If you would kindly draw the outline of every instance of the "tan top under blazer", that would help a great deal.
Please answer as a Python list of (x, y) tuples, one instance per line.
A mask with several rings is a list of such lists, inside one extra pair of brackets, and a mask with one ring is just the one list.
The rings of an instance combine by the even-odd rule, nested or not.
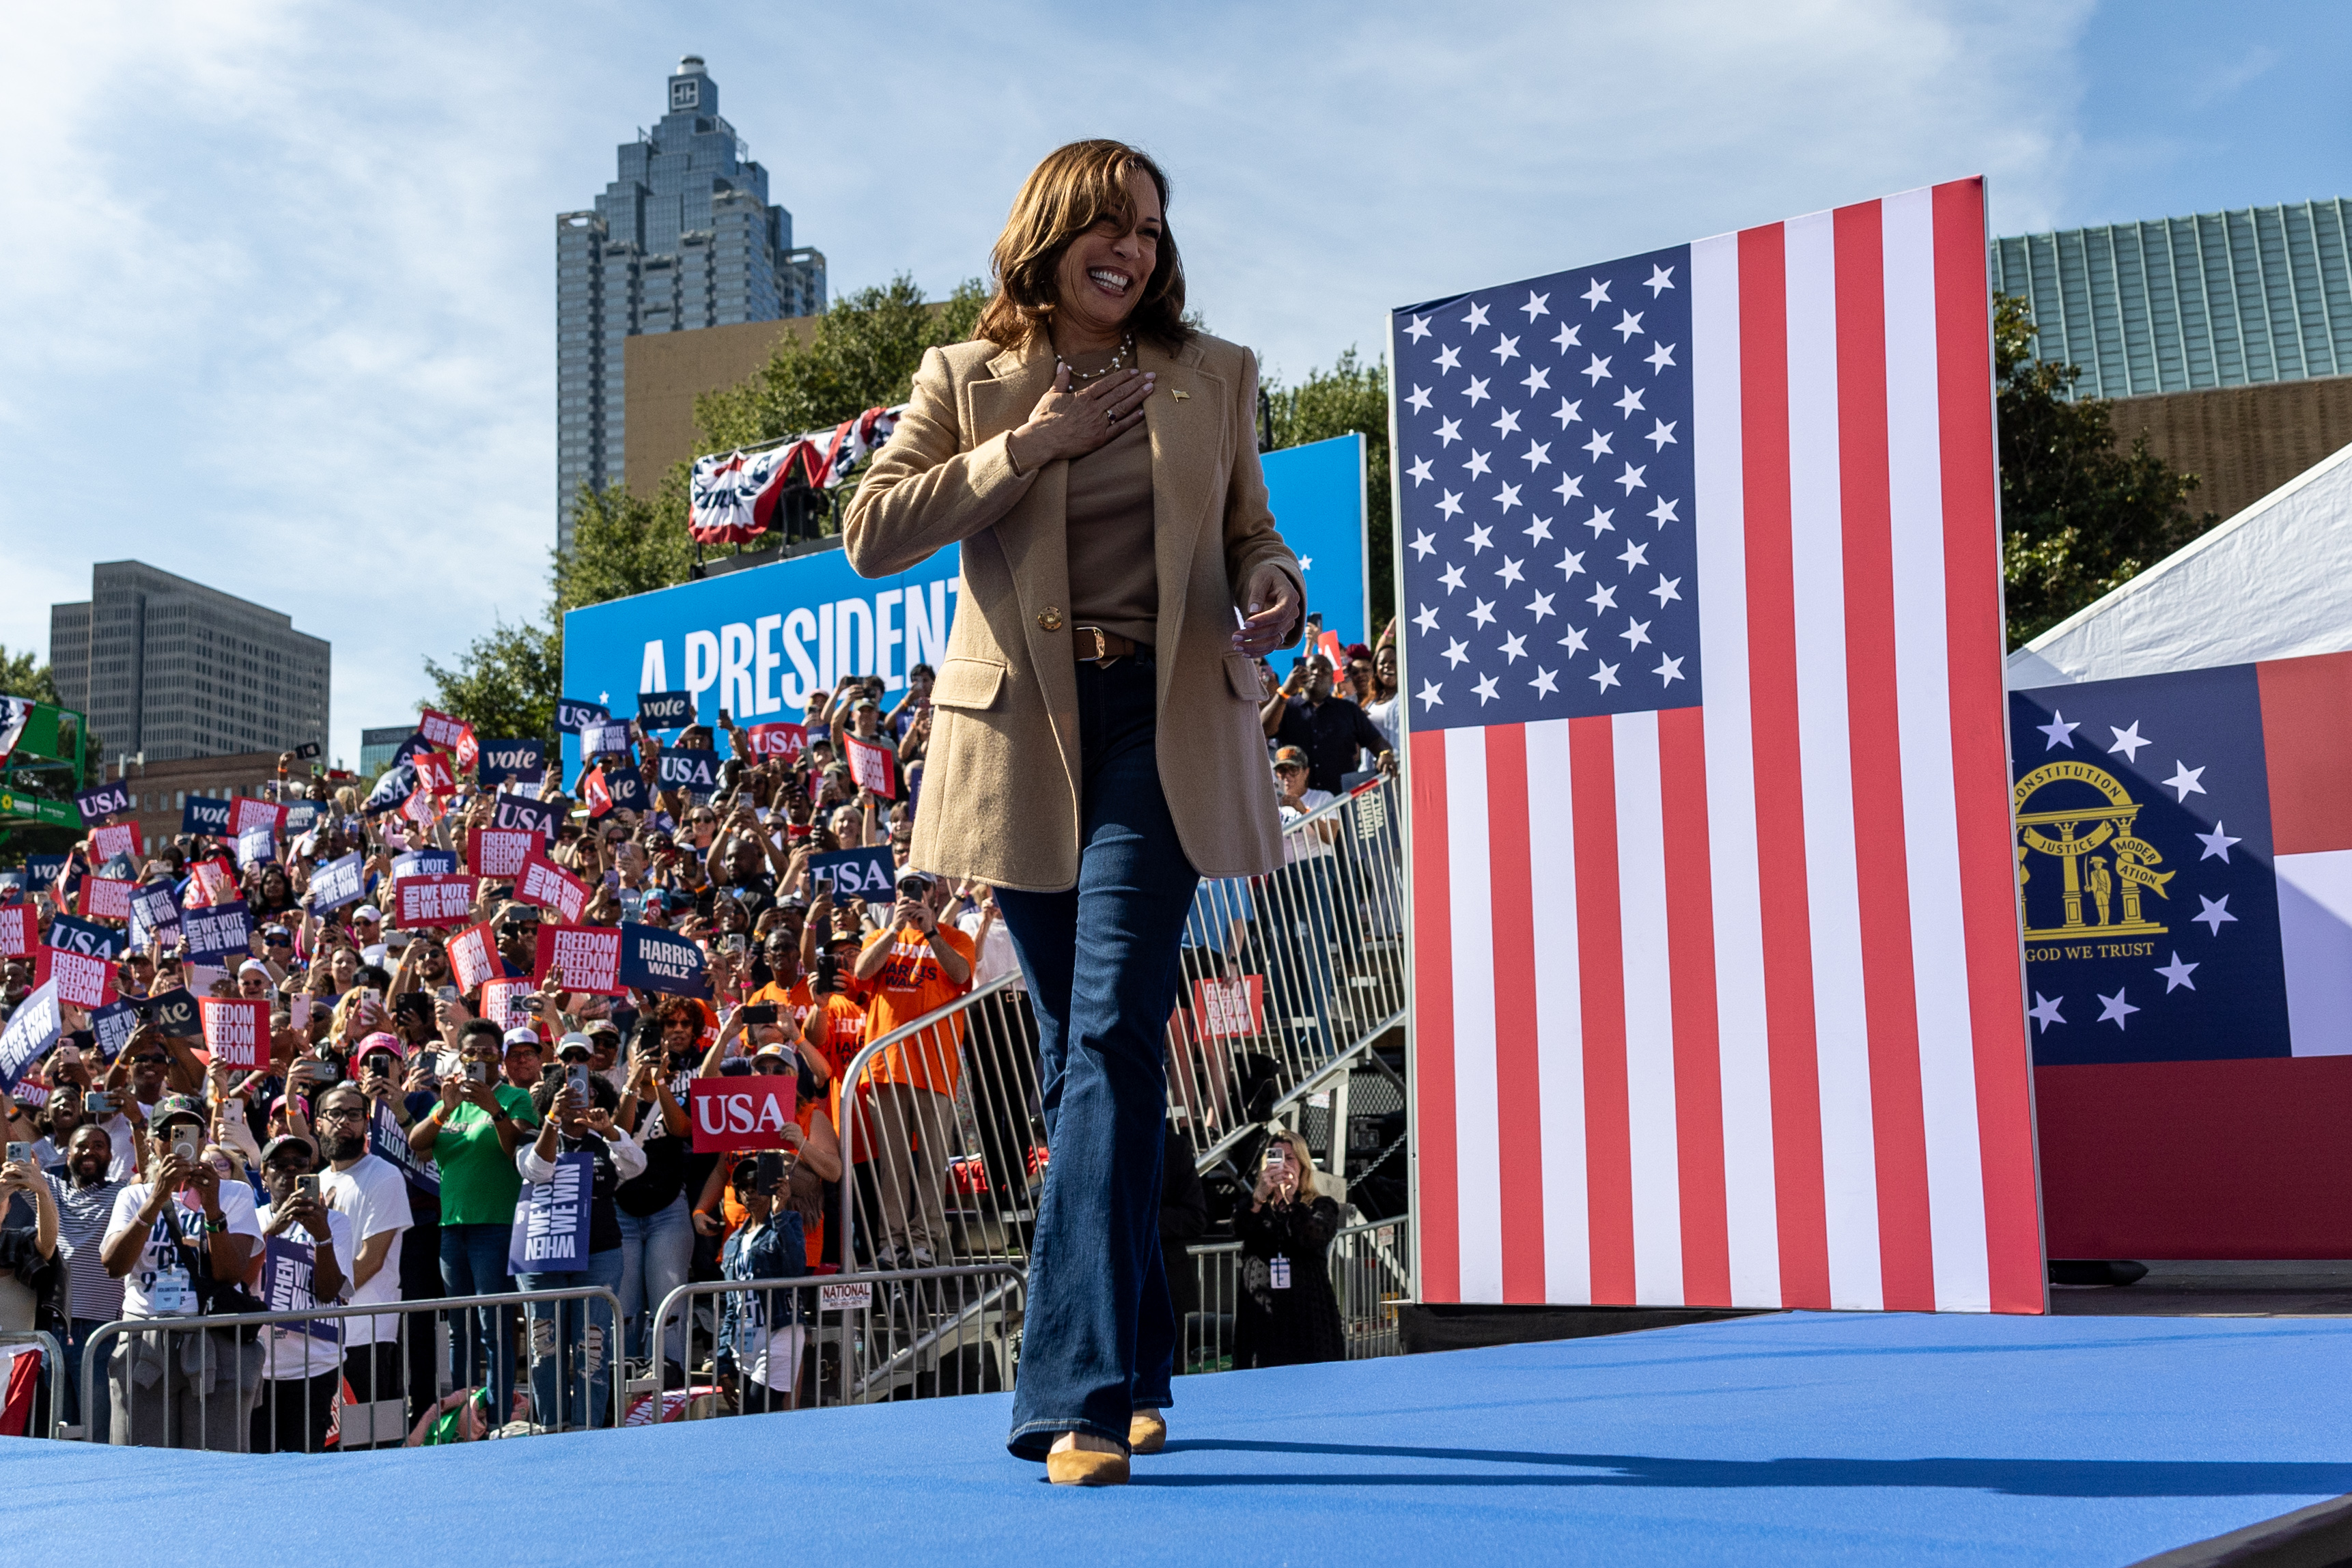
[[(1078, 879), (1081, 758), (1066, 536), (1066, 460), (1019, 474), (1006, 455), (1005, 436), (1024, 422), (1052, 382), (1055, 356), (1043, 335), (1023, 351), (978, 341), (928, 351), (915, 377), (910, 402), (848, 507), (844, 542), (852, 568), (868, 578), (907, 571), (949, 543), (961, 543), (961, 599), (933, 692), (936, 711), (909, 856), (919, 869), (1030, 891), (1064, 891)], [(1281, 864), (1280, 823), (1269, 779), (1255, 661), (1232, 650), (1236, 601), (1255, 568), (1271, 562), (1292, 578), (1304, 626), (1304, 576), (1271, 517), (1255, 442), (1256, 365), (1251, 351), (1202, 334), (1173, 353), (1139, 342), (1138, 367), (1157, 374), (1156, 391), (1143, 405), (1151, 449), (1157, 592), (1158, 755), (1160, 782), (1186, 856), (1207, 877), (1264, 874)]]

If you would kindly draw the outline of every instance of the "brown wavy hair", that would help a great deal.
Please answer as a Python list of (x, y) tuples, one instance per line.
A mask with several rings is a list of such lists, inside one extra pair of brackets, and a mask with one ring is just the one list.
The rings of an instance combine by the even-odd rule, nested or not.
[(1107, 218), (1130, 230), (1136, 222), (1126, 184), (1130, 173), (1140, 170), (1156, 185), (1163, 214), (1155, 268), (1128, 321), (1131, 330), (1174, 350), (1193, 336), (1184, 322), (1185, 281), (1174, 235), (1165, 220), (1171, 188), (1164, 172), (1147, 153), (1118, 141), (1097, 139), (1068, 143), (1045, 157), (1026, 178), (991, 255), (995, 290), (978, 321), (975, 336), (1008, 349), (1021, 348), (1048, 328), (1058, 301), (1058, 269), (1070, 243)]

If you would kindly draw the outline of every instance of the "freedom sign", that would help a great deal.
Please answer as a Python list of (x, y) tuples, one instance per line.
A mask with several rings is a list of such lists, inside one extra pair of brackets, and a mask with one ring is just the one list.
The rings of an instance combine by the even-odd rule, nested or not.
[(608, 995), (619, 995), (624, 988), (620, 974), (624, 934), (619, 929), (565, 925), (542, 925), (537, 938), (535, 979), (543, 982), (551, 973), (557, 973), (564, 990)]
[(35, 910), (29, 904), (0, 905), (0, 956), (31, 956), (35, 951), (34, 933)]
[(584, 731), (591, 724), (601, 724), (610, 718), (609, 710), (604, 704), (561, 698), (557, 705), (556, 720), (559, 730), (575, 732)]
[(183, 937), (191, 956), (202, 963), (215, 963), (228, 957), (249, 953), (253, 931), (247, 907), (241, 900), (225, 903), (188, 910), (182, 921)]
[(0, 1033), (0, 1086), (13, 1091), (24, 1072), (58, 1039), (62, 1026), (61, 1011), (54, 986), (41, 984), (21, 1002)]
[(120, 782), (100, 785), (76, 793), (75, 801), (84, 824), (92, 824), (110, 816), (128, 812), (131, 808), (127, 783)]
[(693, 941), (651, 926), (625, 923), (620, 928), (623, 939), (619, 974), (622, 984), (646, 991), (704, 998), (710, 996), (702, 952)]
[(482, 986), (480, 1016), (499, 1026), (502, 1031), (517, 1027), (538, 1027), (540, 1021), (523, 1004), (534, 994), (531, 982), (524, 978), (488, 980)]
[(1201, 1035), (1210, 1038), (1252, 1037), (1263, 1033), (1263, 975), (1249, 974), (1228, 980), (1203, 978), (1194, 981), (1195, 1015)]
[(690, 1116), (693, 1127), (693, 1150), (698, 1153), (780, 1150), (787, 1147), (783, 1128), (796, 1124), (796, 1075), (766, 1074), (745, 1077), (709, 1077), (692, 1079)]
[(86, 1008), (102, 1007), (115, 1000), (115, 964), (104, 958), (68, 951), (44, 947), (37, 959), (35, 984), (54, 985), (58, 1001)]
[(202, 1036), (206, 1050), (214, 1061), (233, 1068), (257, 1069), (268, 1065), (268, 1003), (263, 999), (203, 997), (198, 1000)]
[(485, 789), (507, 782), (539, 783), (544, 778), (546, 766), (545, 743), (533, 738), (492, 739), (481, 743), (477, 779)]
[(751, 755), (762, 760), (793, 760), (804, 753), (808, 742), (807, 728), (802, 724), (783, 722), (752, 724), (743, 731)]
[(896, 799), (893, 763), (896, 755), (890, 747), (845, 733), (841, 737), (854, 783), (884, 799)]
[(363, 896), (363, 858), (355, 852), (318, 867), (311, 877), (310, 887), (314, 911), (325, 912), (357, 901)]
[(691, 725), (696, 721), (694, 695), (689, 690), (639, 694), (636, 720), (641, 727), (650, 731), (676, 731)]
[(137, 885), (134, 881), (89, 876), (83, 879), (80, 891), (80, 913), (87, 918), (129, 921), (132, 893)]
[(450, 937), (444, 946), (458, 988), (470, 993), (502, 973), (502, 965), (489, 925), (486, 922), (469, 926)]
[(470, 875), (401, 877), (394, 883), (395, 925), (404, 929), (438, 926), (463, 925), (470, 916), (477, 896), (477, 879)]
[(516, 879), (541, 841), (541, 835), (528, 830), (490, 827), (474, 829), (468, 838), (468, 860), (474, 876), (502, 880)]
[(184, 805), (182, 831), (186, 834), (223, 837), (229, 833), (233, 811), (233, 801), (190, 795)]
[(895, 883), (895, 865), (891, 850), (885, 845), (828, 852), (810, 857), (809, 872), (811, 881), (830, 886), (836, 900), (856, 897), (872, 900), (891, 898)]
[(143, 854), (143, 837), (136, 822), (96, 827), (89, 836), (92, 857), (102, 864), (124, 856), (136, 857)]
[(515, 876), (514, 895), (519, 901), (554, 910), (562, 921), (577, 922), (590, 896), (587, 885), (537, 851), (535, 838), (531, 852), (527, 855)]
[(659, 758), (658, 782), (663, 789), (682, 789), (696, 799), (708, 798), (717, 788), (719, 764), (717, 752), (698, 749), (675, 749), (663, 752)]

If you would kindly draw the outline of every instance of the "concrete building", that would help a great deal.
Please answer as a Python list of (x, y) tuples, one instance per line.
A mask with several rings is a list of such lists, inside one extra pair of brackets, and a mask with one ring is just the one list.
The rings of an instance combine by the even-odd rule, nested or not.
[(573, 503), (581, 484), (600, 489), (626, 475), (625, 342), (631, 337), (818, 314), (825, 306), (825, 259), (815, 250), (793, 248), (791, 213), (768, 201), (767, 174), (719, 110), (719, 91), (699, 57), (687, 56), (667, 81), (667, 111), (652, 129), (619, 149), (616, 176), (591, 209), (557, 215), (559, 543), (569, 549)]
[(52, 605), (50, 661), (62, 703), (86, 713), (91, 736), (107, 757), (142, 753), (152, 762), (287, 750), (306, 742), (326, 742), (330, 710), (331, 644), (294, 629), (289, 616), (136, 561), (96, 563), (89, 601)]
[(362, 744), (358, 770), (362, 776), (369, 776), (390, 765), (393, 755), (399, 747), (417, 732), (414, 721), (397, 726), (363, 729), (361, 734)]

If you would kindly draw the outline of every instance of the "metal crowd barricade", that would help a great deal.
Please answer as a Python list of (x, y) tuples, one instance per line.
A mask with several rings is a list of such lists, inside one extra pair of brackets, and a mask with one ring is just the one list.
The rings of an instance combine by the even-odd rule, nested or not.
[[(1395, 1307), (1411, 1297), (1409, 1216), (1345, 1226), (1335, 1235), (1328, 1261), (1342, 1325), (1348, 1360), (1365, 1359), (1402, 1353)], [(1241, 1245), (1235, 1240), (1192, 1245), (1188, 1249), (1194, 1272), (1197, 1305), (1186, 1313), (1180, 1338), (1180, 1373), (1210, 1373), (1232, 1369)]]
[(1181, 1374), (1214, 1373), (1231, 1369), (1238, 1287), (1238, 1265), (1242, 1244), (1230, 1240), (1192, 1245), (1187, 1248), (1195, 1275), (1195, 1306), (1186, 1311), (1181, 1326), (1178, 1371)]
[[(514, 1356), (513, 1385), (530, 1394), (530, 1432), (555, 1432), (620, 1424), (623, 1377), (613, 1337), (583, 1309), (592, 1302), (606, 1308), (605, 1324), (619, 1324), (619, 1299), (610, 1288), (584, 1286), (488, 1296), (327, 1306), (257, 1313), (114, 1320), (93, 1331), (84, 1349), (80, 1385), (87, 1434), (96, 1398), (112, 1398), (118, 1347), (127, 1357), (124, 1372), (136, 1389), (129, 1407), (114, 1409), (110, 1442), (121, 1445), (225, 1451), (321, 1451), (331, 1431), (340, 1449), (404, 1447), (425, 1407), (437, 1405), (448, 1393), (445, 1358), (430, 1392), (407, 1388), (412, 1334), (440, 1332), (439, 1320), (456, 1320), (460, 1333), (478, 1309), (493, 1309), (497, 1332), (522, 1338)], [(344, 1402), (352, 1355), (370, 1355), (377, 1371), (395, 1367), (396, 1390), (371, 1386), (369, 1402)], [(397, 1319), (393, 1340), (350, 1344), (346, 1322), (352, 1319)], [(287, 1365), (307, 1375), (268, 1376), (278, 1347), (291, 1352)], [(603, 1420), (588, 1406), (602, 1372)], [(317, 1422), (309, 1398), (324, 1394), (328, 1418)], [(509, 1426), (510, 1408), (492, 1411), (491, 1430)], [(383, 1342), (393, 1346), (393, 1357), (371, 1355)], [(329, 1375), (336, 1380), (331, 1392), (314, 1385)]]
[[(653, 1324), (656, 1334), (706, 1300), (719, 1324), (709, 1363), (679, 1371), (684, 1382), (672, 1384), (669, 1365), (628, 1384), (625, 1424), (631, 1425), (1007, 1390), (1013, 1386), (1025, 1292), (1024, 1270), (1010, 1263), (984, 1264), (766, 1280), (698, 1282), (676, 1288), (663, 1300)], [(730, 1352), (730, 1375), (720, 1376), (720, 1351)]]
[[(39, 1420), (28, 1420), (26, 1436), (57, 1437), (68, 1435), (58, 1419), (60, 1381), (65, 1375), (66, 1362), (60, 1342), (47, 1331), (0, 1331), (0, 1347), (31, 1345), (41, 1359), (38, 1400)], [(17, 1356), (10, 1356), (0, 1362), (12, 1374)]]
[[(1381, 777), (1290, 824), (1285, 833), (1286, 865), (1267, 876), (1203, 883), (1188, 921), (1178, 1002), (1166, 1033), (1170, 1110), (1191, 1138), (1198, 1168), (1208, 1171), (1276, 1115), (1335, 1080), (1404, 1016), (1405, 956), (1396, 783)], [(845, 1170), (834, 1222), (843, 1271), (957, 1262), (1025, 1263), (1046, 1159), (1033, 1010), (1015, 976), (1004, 976), (865, 1045), (840, 1075), (835, 1114)]]

